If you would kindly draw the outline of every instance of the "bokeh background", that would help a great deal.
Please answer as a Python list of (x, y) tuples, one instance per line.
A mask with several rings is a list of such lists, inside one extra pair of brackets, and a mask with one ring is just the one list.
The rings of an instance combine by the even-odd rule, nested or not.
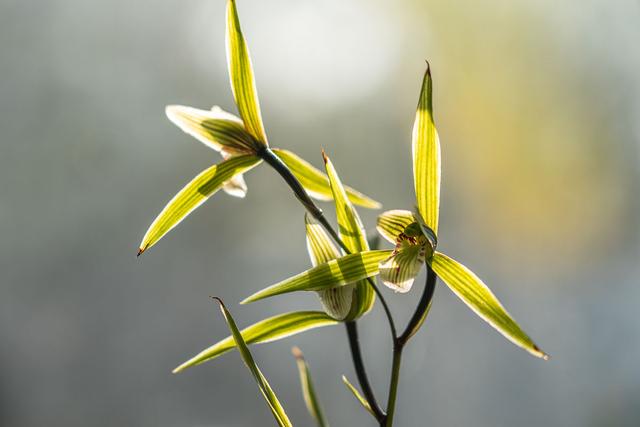
[[(405, 353), (397, 420), (398, 426), (640, 426), (639, 215), (640, 167), (640, 3), (634, 0), (596, 1), (241, 0), (238, 7), (254, 61), (263, 114), (272, 145), (292, 149), (320, 167), (320, 147), (329, 152), (344, 181), (383, 202), (386, 208), (413, 207), (409, 136), (426, 58), (431, 62), (435, 81), (435, 112), (443, 149), (441, 247), (483, 277), (520, 323), (553, 358), (546, 363), (528, 356), (483, 323), (444, 286), (438, 286), (428, 323)], [(226, 325), (207, 295), (223, 296), (241, 326), (287, 310), (319, 307), (314, 294), (292, 295), (245, 306), (235, 304), (252, 292), (308, 267), (301, 209), (277, 175), (264, 166), (248, 173), (249, 194), (244, 201), (219, 193), (140, 259), (135, 258), (138, 242), (157, 213), (180, 187), (220, 157), (173, 126), (164, 116), (164, 106), (174, 102), (206, 108), (216, 104), (235, 112), (225, 64), (223, 0), (144, 1), (0, 0), (0, 425), (8, 427), (51, 426), (252, 426), (273, 424), (268, 409), (236, 353), (176, 376), (169, 372), (179, 363), (226, 334)], [(343, 373), (355, 379), (342, 327), (320, 329), (279, 343), (254, 347), (255, 355), (297, 425), (312, 425), (304, 409), (290, 347), (297, 343), (305, 352), (333, 426), (374, 425), (339, 381)], [(361, 324), (362, 341), (374, 385), (384, 401), (390, 360), (388, 329), (378, 306)], [(419, 279), (414, 292), (401, 296), (386, 292), (400, 323), (408, 317), (424, 281)], [(377, 212), (361, 211), (365, 223), (373, 227)]]

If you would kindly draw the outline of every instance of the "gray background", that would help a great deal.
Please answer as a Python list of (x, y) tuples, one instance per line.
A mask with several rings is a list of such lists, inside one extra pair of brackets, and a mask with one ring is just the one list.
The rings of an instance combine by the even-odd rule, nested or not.
[[(447, 289), (439, 285), (428, 323), (405, 353), (397, 419), (398, 426), (640, 426), (639, 257), (640, 49), (640, 4), (636, 1), (525, 1), (241, 0), (238, 7), (253, 57), (266, 127), (272, 145), (292, 149), (319, 167), (321, 146), (330, 154), (344, 181), (382, 201), (386, 208), (412, 208), (410, 133), (425, 58), (431, 62), (435, 81), (435, 105), (443, 152), (441, 249), (469, 266), (489, 284), (520, 323), (553, 358), (547, 364), (523, 353), (482, 322)], [(164, 117), (163, 106), (176, 102), (208, 109), (213, 103), (235, 112), (225, 69), (223, 0), (147, 1), (0, 0), (0, 426), (271, 426), (270, 414), (236, 353), (176, 376), (169, 372), (179, 363), (226, 334), (226, 326), (207, 295), (223, 296), (241, 326), (287, 310), (319, 307), (314, 295), (291, 295), (241, 307), (235, 304), (250, 293), (308, 267), (300, 208), (274, 172), (263, 166), (248, 174), (249, 193), (245, 201), (218, 194), (140, 259), (135, 258), (138, 241), (167, 200), (197, 173), (220, 157), (178, 130)], [(255, 355), (296, 425), (312, 425), (303, 407), (290, 346), (299, 344), (307, 356), (333, 426), (373, 425), (339, 381), (343, 373), (354, 379), (342, 327), (317, 330), (283, 342), (255, 347)], [(364, 350), (375, 388), (383, 399), (390, 361), (387, 328), (378, 305), (361, 324)], [(400, 323), (406, 320), (421, 290), (422, 277), (413, 292), (401, 296), (386, 292)], [(361, 210), (365, 223), (372, 227), (377, 212)]]

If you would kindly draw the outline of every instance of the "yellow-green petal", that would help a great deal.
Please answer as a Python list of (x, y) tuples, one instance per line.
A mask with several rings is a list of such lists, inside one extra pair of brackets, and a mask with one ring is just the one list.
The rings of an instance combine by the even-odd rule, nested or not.
[[(307, 247), (312, 264), (314, 267), (318, 265), (340, 257), (341, 254), (333, 243), (331, 238), (317, 221), (307, 213), (305, 213), (305, 220)], [(351, 310), (356, 285), (351, 284), (343, 286), (329, 289), (318, 292), (324, 311), (336, 320), (344, 320), (348, 315)]]
[[(243, 329), (241, 333), (243, 338), (247, 344), (252, 344), (272, 342), (319, 327), (327, 326), (337, 324), (338, 322), (324, 313), (319, 311), (301, 311), (287, 313), (274, 316), (263, 320)], [(173, 373), (177, 373), (189, 368), (214, 359), (234, 349), (236, 344), (232, 336), (230, 336), (205, 349), (173, 370)]]
[(275, 419), (280, 427), (291, 427), (292, 424), (284, 410), (275, 393), (262, 373), (256, 364), (246, 344), (231, 315), (220, 298), (214, 298), (219, 302), (222, 313), (228, 325), (240, 354), (245, 364), (251, 372), (263, 395)]
[(245, 299), (242, 304), (253, 302), (272, 296), (299, 291), (318, 291), (345, 285), (378, 274), (378, 263), (389, 256), (392, 251), (386, 250), (377, 250), (347, 255), (317, 266), (262, 290)]
[(431, 266), (436, 273), (465, 304), (479, 316), (512, 342), (524, 349), (533, 355), (544, 359), (548, 358), (519, 326), (505, 309), (487, 286), (476, 275), (463, 265), (441, 253), (436, 252), (431, 260)]
[(268, 143), (262, 120), (252, 65), (247, 44), (242, 33), (239, 20), (235, 0), (228, 0), (227, 7), (227, 30), (226, 35), (227, 57), (229, 71), (232, 90), (241, 117), (249, 134), (257, 141), (268, 147)]
[(433, 116), (432, 91), (432, 81), (429, 67), (427, 66), (423, 81), (413, 129), (412, 140), (414, 179), (415, 190), (418, 210), (424, 221), (437, 235), (438, 227), (441, 169), (440, 150), (440, 145), (437, 131), (435, 127)]
[(405, 210), (389, 210), (378, 216), (377, 223), (377, 232), (391, 243), (395, 244), (399, 235), (404, 232), (405, 228), (416, 221), (412, 212)]
[(214, 150), (232, 155), (254, 153), (256, 145), (255, 141), (247, 131), (239, 118), (216, 107), (209, 110), (203, 110), (181, 105), (168, 105), (165, 110), (167, 117), (182, 130)]
[(292, 347), (292, 353), (295, 358), (299, 373), (304, 401), (308, 411), (319, 427), (328, 427), (329, 425), (325, 417), (313, 384), (309, 367), (302, 353), (298, 347)]
[[(334, 199), (339, 234), (342, 241), (350, 252), (355, 253), (369, 250), (368, 242), (366, 236), (363, 225), (357, 212), (349, 200), (345, 189), (329, 157), (323, 151), (323, 156), (327, 173)], [(365, 280), (359, 280), (355, 285), (355, 289), (352, 295), (352, 308), (349, 314), (344, 318), (347, 320), (353, 320), (367, 313), (373, 307), (375, 300), (375, 292), (371, 285)]]
[(343, 374), (342, 379), (343, 382), (349, 390), (356, 398), (363, 407), (366, 410), (376, 419), (376, 415), (367, 401), (359, 392), (349, 381)]
[(261, 160), (251, 155), (243, 155), (226, 160), (205, 170), (179, 191), (156, 218), (147, 231), (140, 245), (139, 254), (145, 251), (156, 243), (167, 233), (176, 226), (188, 215), (221, 188), (224, 184), (235, 176), (244, 173), (259, 164)]
[[(333, 196), (327, 176), (319, 170), (292, 152), (287, 150), (279, 149), (271, 149), (286, 165), (300, 182), (309, 196), (322, 201), (332, 200)], [(345, 186), (345, 190), (350, 201), (356, 205), (361, 206), (366, 208), (377, 209), (381, 207), (380, 203), (359, 192), (351, 187)]]
[(380, 278), (385, 285), (395, 291), (401, 293), (405, 293), (410, 290), (415, 279), (425, 261), (425, 252), (428, 248), (423, 244), (409, 244), (405, 238), (398, 243), (398, 247), (389, 258), (381, 262), (379, 267), (380, 273)]

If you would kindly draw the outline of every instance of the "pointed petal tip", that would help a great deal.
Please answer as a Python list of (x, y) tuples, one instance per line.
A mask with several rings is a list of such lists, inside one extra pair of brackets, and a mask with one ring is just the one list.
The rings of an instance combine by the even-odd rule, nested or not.
[(138, 250), (136, 257), (138, 258), (139, 257), (146, 251), (147, 247), (140, 247)]
[(329, 161), (329, 159), (324, 149), (322, 147), (321, 152), (325, 166)]
[(172, 374), (177, 374), (181, 372), (185, 368), (183, 367), (185, 366), (181, 365), (172, 370)]
[(429, 76), (431, 76), (431, 70), (429, 61), (426, 59), (425, 58), (425, 62), (427, 66), (426, 73)]
[(538, 346), (534, 345), (533, 347), (534, 353), (535, 351), (534, 355), (540, 358), (545, 361), (546, 361), (550, 360), (550, 356), (539, 348)]
[(294, 357), (298, 360), (304, 360), (303, 355), (303, 354), (299, 348), (300, 347), (294, 346), (293, 346), (291, 350), (292, 353)]

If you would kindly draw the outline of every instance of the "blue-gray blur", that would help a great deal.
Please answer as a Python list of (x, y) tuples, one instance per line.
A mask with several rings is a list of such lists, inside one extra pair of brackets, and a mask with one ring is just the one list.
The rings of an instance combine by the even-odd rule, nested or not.
[[(428, 323), (406, 351), (399, 394), (397, 426), (640, 426), (639, 263), (640, 119), (640, 3), (631, 0), (510, 2), (497, 0), (460, 2), (405, 0), (239, 0), (240, 17), (251, 49), (266, 128), (273, 146), (291, 149), (320, 166), (320, 147), (328, 151), (344, 181), (381, 201), (388, 208), (413, 208), (409, 137), (426, 58), (433, 65), (435, 114), (442, 142), (443, 164), (440, 248), (475, 271), (493, 289), (521, 325), (553, 358), (546, 363), (525, 354), (481, 321), (444, 286), (438, 286)], [(225, 63), (224, 0), (148, 1), (0, 0), (0, 425), (9, 427), (52, 426), (271, 426), (270, 413), (236, 353), (175, 376), (170, 369), (228, 332), (220, 314), (207, 295), (223, 296), (241, 326), (283, 311), (319, 307), (314, 295), (292, 295), (238, 307), (237, 302), (255, 291), (310, 266), (304, 243), (302, 210), (278, 176), (264, 166), (247, 174), (249, 193), (244, 201), (219, 193), (138, 260), (135, 255), (139, 241), (156, 214), (182, 185), (220, 157), (172, 125), (164, 116), (164, 105), (176, 102), (207, 109), (215, 104), (235, 113)], [(355, 380), (342, 327), (319, 330), (278, 343), (254, 347), (256, 357), (296, 425), (312, 425), (303, 407), (291, 346), (296, 343), (305, 352), (333, 426), (374, 425), (339, 381), (342, 373)], [(390, 360), (388, 331), (378, 305), (360, 325), (366, 359), (379, 398), (385, 398)], [(408, 316), (423, 286), (422, 276), (408, 295), (386, 293), (401, 324)], [(370, 228), (377, 212), (360, 210)]]

